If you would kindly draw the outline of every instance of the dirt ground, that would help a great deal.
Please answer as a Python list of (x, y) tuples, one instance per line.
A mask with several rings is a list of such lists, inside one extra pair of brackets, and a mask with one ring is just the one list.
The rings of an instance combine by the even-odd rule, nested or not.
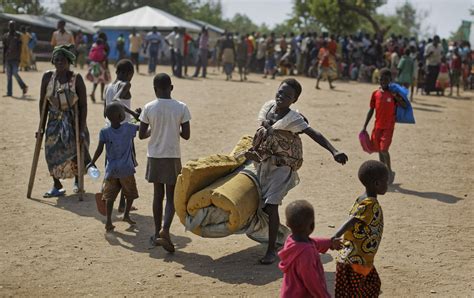
[[(130, 227), (116, 216), (116, 231), (110, 235), (105, 234), (103, 217), (97, 212), (93, 194), (100, 189), (100, 183), (85, 177), (87, 195), (83, 203), (74, 195), (44, 200), (41, 195), (52, 186), (42, 150), (32, 200), (25, 197), (35, 141), (34, 134), (39, 123), (38, 100), (42, 72), (52, 66), (41, 62), (38, 72), (20, 73), (30, 88), (28, 98), (0, 98), (0, 209), (2, 213), (0, 220), (0, 296), (165, 296), (278, 296), (282, 275), (277, 265), (263, 266), (257, 262), (266, 249), (241, 234), (219, 239), (203, 239), (186, 231), (176, 217), (171, 230), (178, 250), (173, 256), (160, 248), (151, 248), (147, 240), (153, 232), (152, 203), (152, 186), (144, 180), (147, 141), (136, 141), (138, 166), (136, 175), (140, 197), (135, 204), (140, 209), (132, 214), (138, 225)], [(458, 97), (416, 96), (414, 106), (417, 125), (397, 125), (391, 150), (393, 167), (397, 174), (395, 183), (380, 200), (384, 212), (385, 224), (383, 239), (374, 263), (382, 279), (382, 289), (384, 297), (405, 296), (474, 296), (474, 238), (469, 234), (474, 228), (473, 199), (474, 161), (472, 155), (474, 150), (473, 93), (465, 92)], [(336, 90), (330, 92), (326, 82), (321, 83), (322, 91), (314, 90), (314, 79), (298, 78), (303, 86), (303, 93), (295, 106), (308, 118), (312, 127), (320, 131), (349, 156), (349, 163), (342, 166), (333, 161), (331, 156), (304, 135), (304, 164), (300, 171), (301, 184), (289, 193), (280, 209), (282, 220), (284, 207), (294, 199), (307, 199), (314, 205), (316, 213), (316, 227), (314, 235), (331, 236), (337, 227), (344, 222), (355, 198), (363, 192), (356, 173), (362, 161), (378, 158), (362, 151), (357, 137), (365, 118), (371, 93), (377, 86), (352, 82), (338, 82)], [(174, 87), (173, 97), (183, 101), (189, 106), (192, 116), (190, 141), (182, 141), (182, 162), (211, 154), (229, 152), (242, 135), (255, 132), (257, 111), (265, 101), (272, 99), (282, 78), (271, 80), (252, 73), (247, 82), (226, 82), (225, 76), (210, 68), (208, 79), (173, 79)], [(154, 99), (151, 76), (135, 75), (132, 81), (133, 107), (140, 107)], [(101, 105), (88, 102), (88, 125), (91, 135), (91, 154), (95, 150), (100, 129), (104, 124)], [(336, 252), (322, 256), (329, 288), (333, 293)], [(6, 94), (6, 76), (0, 73), (0, 94)], [(72, 194), (72, 179), (64, 182), (67, 193)], [(22, 94), (14, 81), (14, 96)], [(169, 67), (158, 67), (159, 71), (169, 72)], [(96, 164), (103, 165), (103, 156)]]

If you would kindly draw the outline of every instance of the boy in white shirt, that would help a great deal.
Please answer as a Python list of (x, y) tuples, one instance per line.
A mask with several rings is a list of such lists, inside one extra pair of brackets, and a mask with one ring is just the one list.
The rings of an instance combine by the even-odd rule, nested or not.
[[(190, 138), (190, 124), (191, 116), (186, 104), (171, 98), (171, 92), (173, 88), (170, 77), (164, 73), (159, 73), (154, 78), (153, 83), (156, 99), (146, 104), (140, 116), (140, 121), (139, 138), (142, 139), (150, 138), (147, 153), (148, 158), (146, 174), (147, 181), (154, 184), (153, 212), (155, 224), (155, 233), (150, 240), (153, 245), (161, 245), (166, 250), (170, 252), (174, 252), (174, 246), (171, 241), (169, 231), (174, 214), (174, 190), (177, 177), (181, 170), (181, 166), (180, 137), (187, 140)], [(166, 191), (167, 200), (164, 215), (163, 225), (162, 227), (163, 209), (163, 199)]]

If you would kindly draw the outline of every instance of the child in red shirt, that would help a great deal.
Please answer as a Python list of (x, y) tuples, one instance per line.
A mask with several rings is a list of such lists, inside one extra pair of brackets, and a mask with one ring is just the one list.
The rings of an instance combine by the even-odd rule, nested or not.
[(363, 127), (363, 131), (366, 131), (368, 123), (369, 123), (375, 111), (375, 124), (372, 133), (371, 140), (374, 151), (379, 152), (379, 160), (386, 165), (389, 171), (389, 184), (393, 183), (395, 176), (395, 172), (392, 171), (389, 151), (395, 126), (396, 106), (399, 105), (406, 108), (406, 104), (401, 97), (389, 91), (389, 85), (392, 80), (392, 76), (390, 70), (385, 68), (380, 71), (380, 88), (372, 93), (370, 104), (370, 108), (367, 115), (365, 123)]
[(316, 297), (329, 298), (330, 296), (327, 289), (324, 270), (318, 253), (324, 253), (329, 249), (338, 249), (342, 248), (342, 240), (339, 238), (314, 238), (310, 237), (315, 225), (314, 218), (314, 210), (310, 203), (304, 200), (297, 200), (289, 204), (285, 211), (288, 225), (293, 233), (288, 236), (283, 249), (278, 253), (281, 260), (279, 267), (284, 274), (280, 297)]

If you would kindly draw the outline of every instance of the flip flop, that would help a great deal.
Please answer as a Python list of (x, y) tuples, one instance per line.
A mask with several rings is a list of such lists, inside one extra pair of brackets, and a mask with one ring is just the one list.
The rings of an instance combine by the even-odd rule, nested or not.
[(265, 257), (259, 260), (260, 264), (265, 265), (269, 265), (273, 264), (276, 260), (276, 256), (275, 255), (271, 257), (273, 258), (266, 259)]
[(156, 240), (155, 236), (150, 236), (149, 241), (150, 245), (155, 246), (153, 247), (157, 246), (159, 246), (161, 245), (157, 243)]
[(58, 189), (54, 187), (53, 188), (44, 194), (43, 197), (44, 198), (59, 197), (64, 195), (65, 194), (65, 190), (62, 189)]
[(156, 244), (163, 247), (165, 250), (171, 253), (173, 253), (175, 252), (175, 248), (171, 241), (167, 239), (163, 238), (156, 238), (155, 241)]
[(78, 193), (79, 192), (79, 188), (78, 183), (74, 183), (73, 188), (72, 189), (73, 193)]

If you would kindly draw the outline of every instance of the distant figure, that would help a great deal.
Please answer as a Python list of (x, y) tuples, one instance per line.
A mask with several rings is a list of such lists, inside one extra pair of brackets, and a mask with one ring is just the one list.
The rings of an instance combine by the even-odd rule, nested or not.
[(129, 40), (130, 44), (129, 48), (131, 61), (135, 64), (136, 70), (138, 74), (139, 72), (139, 54), (140, 48), (142, 45), (142, 39), (141, 35), (136, 33), (136, 29), (134, 28), (133, 27), (132, 32), (129, 36)]
[(76, 63), (80, 64), (79, 65), (82, 70), (86, 61), (87, 44), (85, 40), (85, 36), (81, 30), (79, 30), (76, 35), (75, 39), (76, 51)]
[(222, 42), (221, 46), (221, 50), (222, 56), (221, 60), (223, 64), (224, 71), (226, 75), (226, 80), (231, 80), (232, 78), (232, 73), (234, 66), (236, 53), (235, 52), (235, 46), (233, 40), (232, 33), (228, 33), (225, 40)]
[(20, 64), (20, 68), (25, 71), (29, 70), (30, 58), (30, 53), (28, 45), (30, 40), (31, 40), (31, 36), (27, 33), (26, 28), (25, 26), (21, 26), (21, 47)]
[(426, 75), (425, 86), (425, 92), (428, 96), (431, 92), (436, 91), (436, 82), (440, 70), (441, 58), (443, 49), (440, 44), (440, 40), (439, 36), (434, 36), (432, 43), (429, 43), (425, 48), (424, 56), (426, 60), (427, 71)]
[(116, 41), (116, 49), (118, 53), (118, 55), (117, 62), (125, 58), (125, 40), (123, 34), (120, 34)]
[(110, 83), (110, 74), (107, 67), (107, 48), (105, 43), (102, 38), (98, 38), (96, 42), (93, 45), (89, 53), (90, 64), (89, 65), (89, 70), (86, 78), (93, 83), (93, 87), (92, 91), (90, 95), (92, 102), (96, 103), (95, 94), (96, 89), (99, 83), (101, 87), (101, 100), (104, 101), (104, 90), (105, 84)]
[(175, 42), (175, 37), (178, 33), (178, 28), (176, 27), (174, 27), (172, 32), (165, 37), (165, 41), (167, 44), (169, 48), (170, 54), (171, 63), (171, 67), (173, 75), (175, 75), (176, 59), (175, 48), (174, 50)]
[(37, 70), (36, 63), (36, 58), (34, 53), (34, 49), (36, 46), (38, 41), (36, 33), (35, 33), (31, 31), (31, 27), (27, 27), (26, 31), (27, 31), (31, 38), (28, 44), (29, 52), (30, 59), (29, 64), (30, 69), (35, 70)]
[(209, 44), (208, 45), (209, 38), (208, 31), (207, 27), (202, 27), (201, 33), (198, 40), (199, 47), (195, 72), (193, 76), (195, 77), (199, 76), (199, 73), (202, 66), (202, 77), (205, 78), (207, 73), (208, 52), (208, 48)]
[(16, 25), (14, 21), (10, 21), (8, 25), (9, 31), (8, 33), (4, 34), (2, 39), (3, 45), (3, 56), (5, 60), (6, 71), (7, 75), (7, 92), (6, 96), (12, 96), (13, 90), (12, 81), (12, 77), (15, 77), (23, 92), (23, 97), (27, 92), (28, 88), (21, 78), (18, 73), (18, 69), (20, 60), (21, 46), (22, 48), (21, 34), (15, 30), (15, 25)]
[(247, 61), (248, 55), (247, 50), (248, 52), (248, 46), (246, 40), (246, 38), (243, 34), (240, 38), (240, 40), (237, 45), (236, 56), (237, 63), (240, 79), (240, 81), (247, 80), (246, 73), (247, 75)]
[(65, 27), (66, 23), (64, 20), (60, 20), (57, 24), (57, 28), (58, 30), (53, 32), (52, 38), (51, 41), (51, 45), (54, 47), (61, 45), (65, 45), (70, 44), (75, 45), (75, 43), (73, 35), (69, 32), (65, 30)]
[(145, 52), (149, 50), (149, 53), (148, 74), (150, 74), (154, 75), (156, 71), (156, 66), (158, 63), (158, 54), (162, 46), (163, 42), (163, 38), (159, 32), (157, 31), (157, 27), (153, 27), (151, 32), (148, 32), (145, 38)]

